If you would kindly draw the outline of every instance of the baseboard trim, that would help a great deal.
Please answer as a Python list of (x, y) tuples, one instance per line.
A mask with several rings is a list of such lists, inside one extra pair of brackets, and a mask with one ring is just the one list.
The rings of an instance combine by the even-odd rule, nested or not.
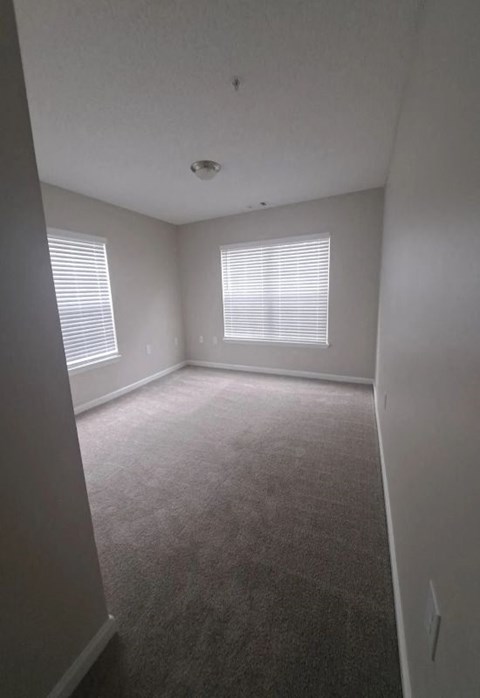
[(113, 616), (110, 615), (84, 649), (78, 656), (49, 694), (47, 698), (68, 698), (97, 659), (117, 630), (117, 623)]
[(374, 386), (374, 407), (379, 445), (381, 467), (385, 504), (389, 546), (394, 598), (399, 654), (403, 693), (404, 698), (412, 698), (412, 693), (407, 651), (400, 587), (397, 562), (394, 532), (387, 475), (380, 422), (376, 387)]
[(296, 370), (292, 370), (262, 367), (212, 362), (192, 360), (187, 360), (187, 365), (209, 368), (236, 371), (295, 377), (330, 381), (373, 385), (373, 379), (367, 378), (338, 375)]
[(79, 414), (110, 401), (122, 396), (143, 386), (151, 382), (163, 377), (184, 367), (188, 363), (184, 361), (163, 370), (117, 390), (78, 406), (74, 408), (75, 416)]

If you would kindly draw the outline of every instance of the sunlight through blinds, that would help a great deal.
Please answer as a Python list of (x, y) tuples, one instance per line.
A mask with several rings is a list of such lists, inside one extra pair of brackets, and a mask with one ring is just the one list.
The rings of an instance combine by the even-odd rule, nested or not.
[(64, 345), (68, 369), (72, 369), (105, 360), (118, 354), (105, 241), (100, 238), (64, 236), (48, 232), (48, 242)]
[(325, 235), (305, 238), (293, 238), (246, 245), (229, 245), (221, 247), (221, 256), (225, 339), (249, 341), (328, 345), (328, 317), (330, 238)]

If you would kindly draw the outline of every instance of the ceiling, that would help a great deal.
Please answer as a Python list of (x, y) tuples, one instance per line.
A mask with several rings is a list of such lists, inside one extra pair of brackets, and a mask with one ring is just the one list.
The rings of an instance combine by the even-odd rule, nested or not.
[[(263, 201), (274, 206), (374, 187), (384, 183), (415, 26), (418, 0), (68, 0), (16, 0), (15, 4), (40, 178), (44, 181), (177, 224), (243, 212)], [(199, 181), (189, 170), (192, 160), (217, 159), (223, 169), (212, 182)], [(235, 74), (241, 78), (238, 92), (230, 82)]]

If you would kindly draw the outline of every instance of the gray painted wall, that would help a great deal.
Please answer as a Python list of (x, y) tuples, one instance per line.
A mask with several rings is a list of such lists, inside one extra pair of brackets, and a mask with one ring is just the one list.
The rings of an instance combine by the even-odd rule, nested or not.
[(107, 613), (97, 557), (71, 400), (48, 252), (46, 233), (11, 0), (1, 0), (0, 5), (0, 79), (3, 106), (0, 110), (0, 334), (1, 401), (0, 405), (1, 481), (0, 494), (1, 608), (0, 695), (10, 698), (44, 698), (107, 618)]
[[(107, 238), (107, 250), (118, 344), (121, 357), (118, 361), (101, 367), (95, 367), (70, 376), (74, 406), (78, 406), (131, 384), (184, 360), (183, 329), (177, 259), (177, 239), (175, 226), (59, 188), (42, 184), (42, 194), (48, 226)], [(151, 355), (146, 354), (146, 344), (151, 344)]]
[[(370, 378), (374, 377), (378, 290), (383, 210), (383, 189), (375, 189), (356, 193), (201, 222), (179, 227), (181, 277), (185, 317), (187, 358), (195, 360), (296, 370)], [(330, 314), (329, 319), (331, 348), (265, 346), (260, 344), (236, 344), (223, 342), (223, 319), (220, 256), (219, 246), (224, 244), (308, 234), (318, 232), (331, 232)], [(199, 336), (204, 336), (204, 344), (199, 343)], [(213, 337), (217, 337), (218, 343), (213, 344)]]
[[(480, 148), (479, 125), (480, 101), (480, 54), (479, 47), (480, 5), (477, 0), (434, 0), (427, 2), (418, 48), (404, 101), (387, 190), (378, 348), (378, 399), (392, 511), (411, 679), (414, 698), (473, 698), (479, 696), (480, 600), (480, 469)], [(433, 579), (443, 617), (435, 663), (429, 659), (424, 624), (428, 579)], [(384, 393), (388, 393), (387, 410), (381, 408)]]

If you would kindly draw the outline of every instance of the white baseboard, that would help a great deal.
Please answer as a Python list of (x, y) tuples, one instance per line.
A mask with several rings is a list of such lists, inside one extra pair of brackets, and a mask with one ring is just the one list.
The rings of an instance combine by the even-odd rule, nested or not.
[(160, 378), (180, 369), (188, 363), (184, 361), (163, 370), (117, 390), (78, 406), (74, 408), (74, 413), (76, 415), (115, 399), (132, 391)]
[(397, 632), (400, 664), (403, 692), (404, 698), (412, 698), (412, 693), (407, 651), (400, 587), (392, 516), (383, 445), (379, 416), (377, 394), (376, 389), (374, 385), (374, 405), (378, 436), (381, 466), (387, 523), (390, 556), (394, 597)]
[(50, 693), (47, 698), (68, 698), (94, 663), (117, 630), (116, 620), (110, 615), (88, 644), (75, 660)]
[(232, 364), (227, 364), (212, 362), (192, 360), (185, 362), (189, 365), (210, 368), (237, 371), (249, 372), (266, 374), (295, 377), (341, 382), (373, 385), (373, 379), (340, 375), (328, 374), (298, 370), (292, 370), (252, 366)]
[(188, 360), (169, 367), (157, 373), (152, 375), (88, 402), (75, 407), (73, 412), (77, 415), (115, 399), (160, 378), (178, 370), (187, 365), (228, 370), (249, 372), (314, 379), (341, 382), (373, 385), (373, 379), (367, 378), (320, 373), (297, 370), (275, 369), (251, 366), (200, 361)]

